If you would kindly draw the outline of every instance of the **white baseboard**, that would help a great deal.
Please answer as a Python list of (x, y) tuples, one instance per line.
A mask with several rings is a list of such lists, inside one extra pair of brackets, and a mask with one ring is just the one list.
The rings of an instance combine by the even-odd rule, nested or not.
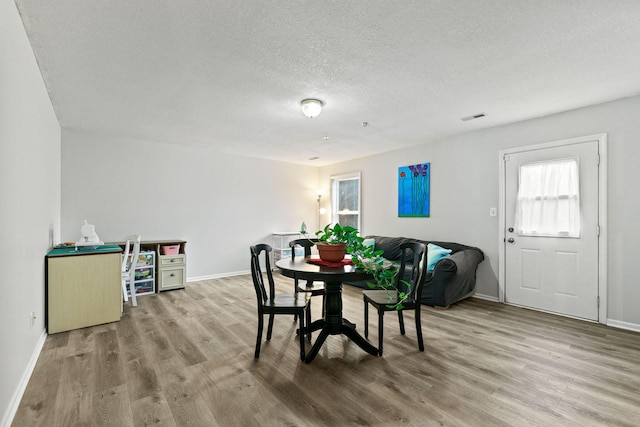
[(12, 397), (6, 412), (3, 416), (0, 422), (0, 427), (10, 427), (12, 423), (22, 398), (37, 362), (42, 349), (47, 337), (46, 330), (43, 330), (41, 335), (35, 347), (29, 362), (15, 391)]
[(471, 296), (474, 298), (476, 298), (490, 301), (495, 302), (499, 302), (499, 299), (496, 297), (488, 295), (480, 294), (477, 293)]
[[(627, 322), (616, 320), (611, 319), (607, 319), (606, 326), (627, 330), (635, 332), (640, 332), (640, 324)], [(497, 297), (481, 294), (476, 293), (471, 297), (490, 301), (495, 302), (499, 302), (499, 299)]]
[(612, 327), (628, 330), (636, 332), (640, 332), (640, 324), (625, 322), (611, 319), (607, 319), (607, 321), (606, 325)]
[(194, 282), (198, 281), (215, 279), (219, 278), (230, 277), (234, 276), (250, 274), (251, 272), (248, 270), (245, 271), (231, 272), (204, 276), (188, 277), (186, 281), (189, 282)]

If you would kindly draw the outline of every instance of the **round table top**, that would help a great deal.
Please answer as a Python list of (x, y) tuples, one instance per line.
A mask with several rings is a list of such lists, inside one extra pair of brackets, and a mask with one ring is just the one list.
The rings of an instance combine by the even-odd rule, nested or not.
[(352, 264), (342, 266), (334, 267), (323, 266), (306, 262), (306, 258), (302, 257), (297, 257), (293, 260), (289, 257), (278, 260), (275, 267), (278, 267), (282, 275), (288, 277), (309, 280), (315, 280), (329, 282), (337, 282), (365, 280), (371, 278), (370, 274), (363, 271), (356, 270)]

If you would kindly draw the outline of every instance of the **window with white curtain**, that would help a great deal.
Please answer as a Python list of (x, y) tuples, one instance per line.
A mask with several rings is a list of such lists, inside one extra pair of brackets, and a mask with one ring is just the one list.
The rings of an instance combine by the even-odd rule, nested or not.
[(519, 185), (516, 206), (516, 229), (519, 235), (531, 236), (580, 237), (580, 208), (579, 185), (579, 158), (571, 158), (525, 164), (520, 167), (519, 176)]

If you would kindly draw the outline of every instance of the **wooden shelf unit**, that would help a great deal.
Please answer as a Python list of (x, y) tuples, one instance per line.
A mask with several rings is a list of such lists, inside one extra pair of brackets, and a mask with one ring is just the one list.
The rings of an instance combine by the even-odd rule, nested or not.
[[(146, 251), (151, 251), (155, 252), (155, 292), (160, 292), (177, 289), (183, 289), (186, 285), (186, 241), (182, 240), (151, 240), (147, 241), (141, 241), (140, 247), (141, 252)], [(162, 255), (162, 246), (172, 246), (174, 245), (179, 246), (178, 254), (170, 255)], [(124, 247), (125, 242), (117, 242), (116, 244)]]
[[(157, 292), (161, 292), (176, 289), (183, 289), (186, 284), (186, 256), (185, 247), (187, 242), (180, 240), (162, 240), (164, 241), (144, 242), (147, 245), (153, 245), (156, 252), (157, 278)], [(179, 246), (178, 254), (163, 255), (162, 250), (162, 246), (173, 246), (175, 245)]]

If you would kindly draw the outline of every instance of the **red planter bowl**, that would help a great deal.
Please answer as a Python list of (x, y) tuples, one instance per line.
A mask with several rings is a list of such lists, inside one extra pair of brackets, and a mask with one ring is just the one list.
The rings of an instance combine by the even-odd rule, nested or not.
[(345, 256), (347, 244), (316, 244), (316, 245), (320, 259), (327, 262), (339, 262), (343, 260)]

